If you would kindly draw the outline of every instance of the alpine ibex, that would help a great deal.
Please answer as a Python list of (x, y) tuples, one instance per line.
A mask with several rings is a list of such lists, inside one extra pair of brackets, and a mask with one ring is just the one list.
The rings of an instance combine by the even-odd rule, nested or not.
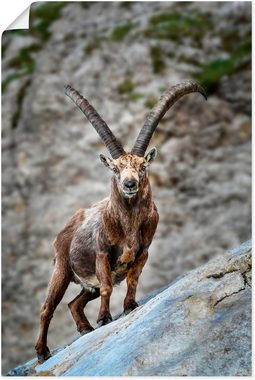
[(124, 312), (127, 313), (138, 306), (135, 299), (137, 284), (140, 275), (148, 257), (148, 249), (152, 241), (159, 219), (157, 209), (152, 199), (151, 188), (148, 178), (147, 169), (156, 156), (156, 148), (152, 148), (145, 156), (146, 149), (159, 122), (170, 107), (181, 97), (192, 92), (199, 92), (206, 98), (204, 90), (195, 82), (189, 80), (175, 86), (166, 91), (148, 115), (131, 152), (125, 152), (122, 146), (117, 140), (107, 125), (91, 105), (72, 87), (66, 85), (65, 92), (81, 110), (96, 130), (111, 154), (112, 159), (101, 154), (100, 158), (103, 164), (112, 171), (111, 190), (110, 196), (88, 209), (78, 210), (64, 228), (57, 236), (54, 242), (55, 254), (55, 265), (52, 277), (49, 284), (47, 298), (41, 309), (39, 338), (35, 347), (37, 352), (39, 363), (50, 357), (50, 352), (47, 346), (47, 334), (50, 321), (70, 282), (79, 283), (82, 287), (80, 294), (68, 304), (78, 330), (82, 335), (93, 330), (84, 313), (83, 309), (89, 301), (101, 296), (101, 304), (97, 321), (100, 326), (109, 323), (112, 319), (109, 307), (110, 297), (114, 286), (127, 278), (127, 292), (124, 301)]

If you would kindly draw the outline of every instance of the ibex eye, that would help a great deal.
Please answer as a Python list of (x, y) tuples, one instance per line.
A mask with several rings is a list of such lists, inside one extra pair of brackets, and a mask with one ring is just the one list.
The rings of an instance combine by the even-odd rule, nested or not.
[(118, 173), (118, 169), (117, 168), (113, 168), (114, 173)]
[(141, 167), (142, 171), (145, 171), (146, 170), (146, 166), (144, 165)]

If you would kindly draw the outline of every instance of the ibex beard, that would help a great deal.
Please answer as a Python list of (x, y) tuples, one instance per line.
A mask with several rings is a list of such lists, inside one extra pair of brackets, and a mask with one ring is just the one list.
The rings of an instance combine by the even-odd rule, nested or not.
[(138, 306), (135, 299), (138, 281), (148, 257), (148, 250), (156, 230), (159, 218), (157, 209), (152, 199), (151, 189), (148, 177), (147, 169), (156, 157), (156, 148), (152, 148), (145, 156), (150, 140), (159, 122), (170, 107), (180, 98), (184, 95), (193, 92), (199, 92), (206, 98), (204, 90), (194, 81), (186, 81), (173, 87), (166, 91), (148, 115), (131, 152), (125, 152), (122, 146), (116, 139), (108, 126), (86, 99), (70, 86), (65, 87), (65, 92), (81, 110), (96, 130), (111, 154), (112, 159), (101, 154), (100, 159), (105, 166), (112, 171), (111, 189), (110, 196), (88, 209), (78, 210), (54, 240), (55, 256), (55, 267), (48, 288), (47, 297), (41, 309), (39, 334), (35, 349), (40, 363), (52, 356), (47, 346), (47, 336), (49, 325), (55, 310), (71, 281), (81, 285), (82, 289), (79, 295), (68, 304), (79, 333), (84, 334), (94, 330), (84, 313), (84, 308), (89, 301), (101, 296), (101, 304), (97, 320), (99, 327), (108, 323), (113, 319), (110, 313), (110, 299), (114, 285), (118, 284), (126, 278), (127, 284), (127, 291), (124, 301), (124, 312), (128, 313)]

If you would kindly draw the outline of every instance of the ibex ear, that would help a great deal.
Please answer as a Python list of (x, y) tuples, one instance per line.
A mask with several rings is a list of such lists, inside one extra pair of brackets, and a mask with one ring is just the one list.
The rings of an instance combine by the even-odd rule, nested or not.
[(99, 156), (102, 163), (107, 167), (111, 169), (113, 169), (114, 165), (113, 166), (113, 161), (112, 159), (108, 157), (103, 155), (104, 154), (100, 154)]
[(147, 154), (145, 157), (145, 159), (148, 165), (150, 165), (155, 159), (157, 155), (157, 150), (154, 146)]

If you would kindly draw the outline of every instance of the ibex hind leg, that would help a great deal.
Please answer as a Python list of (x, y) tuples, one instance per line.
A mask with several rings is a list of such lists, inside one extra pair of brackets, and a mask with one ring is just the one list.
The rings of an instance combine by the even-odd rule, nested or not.
[(35, 348), (37, 353), (39, 363), (41, 363), (48, 359), (51, 355), (48, 347), (47, 346), (47, 335), (50, 322), (53, 316), (53, 314), (57, 306), (60, 302), (70, 282), (72, 277), (71, 272), (66, 269), (61, 269), (56, 261), (54, 270), (50, 282), (48, 286), (47, 296), (45, 301), (41, 308), (40, 317), (40, 323), (39, 334)]
[(94, 290), (90, 291), (86, 289), (82, 289), (81, 293), (68, 304), (74, 320), (77, 326), (77, 330), (83, 335), (90, 332), (94, 330), (93, 328), (86, 317), (83, 310), (88, 302), (99, 297), (100, 293), (99, 289), (95, 288)]

